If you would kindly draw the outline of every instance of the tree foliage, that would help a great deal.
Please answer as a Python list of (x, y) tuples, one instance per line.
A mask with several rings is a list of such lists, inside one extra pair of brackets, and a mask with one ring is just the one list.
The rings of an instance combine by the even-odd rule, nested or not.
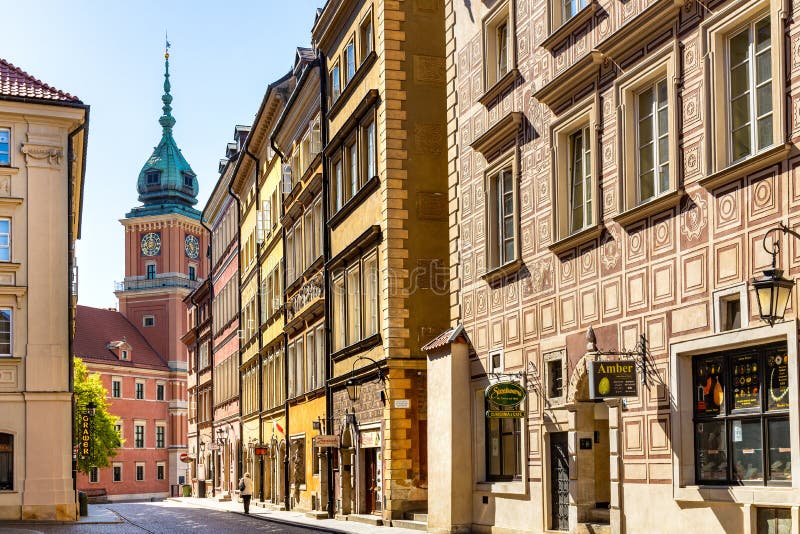
[(74, 357), (74, 441), (73, 446), (79, 445), (82, 431), (82, 417), (86, 412), (88, 403), (95, 402), (95, 414), (91, 424), (91, 443), (89, 455), (85, 456), (81, 454), (78, 447), (77, 470), (87, 475), (92, 467), (104, 468), (110, 466), (110, 458), (116, 456), (118, 448), (123, 444), (120, 435), (116, 430), (115, 426), (120, 418), (109, 413), (106, 399), (108, 393), (102, 384), (99, 373), (90, 374), (80, 358)]

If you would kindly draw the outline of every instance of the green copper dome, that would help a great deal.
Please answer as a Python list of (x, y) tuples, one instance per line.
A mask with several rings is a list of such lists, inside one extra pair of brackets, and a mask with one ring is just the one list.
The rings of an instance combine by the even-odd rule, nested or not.
[(196, 175), (182, 154), (173, 137), (172, 129), (176, 121), (172, 114), (169, 74), (169, 54), (165, 52), (165, 75), (162, 114), (159, 120), (162, 130), (162, 138), (139, 173), (137, 184), (138, 198), (144, 205), (132, 209), (125, 217), (129, 218), (174, 213), (180, 213), (199, 220), (202, 214), (193, 207), (198, 201), (196, 197), (199, 189)]

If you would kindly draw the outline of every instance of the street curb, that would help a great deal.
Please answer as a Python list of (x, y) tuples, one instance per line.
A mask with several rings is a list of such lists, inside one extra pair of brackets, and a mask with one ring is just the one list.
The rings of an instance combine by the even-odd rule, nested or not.
[(209, 510), (215, 510), (223, 512), (238, 514), (244, 517), (256, 518), (263, 521), (272, 522), (289, 526), (304, 528), (312, 531), (336, 534), (353, 534), (352, 532), (344, 530), (336, 529), (329, 527), (310, 525), (306, 523), (296, 522), (280, 518), (266, 517), (260, 514), (246, 514), (242, 511), (230, 510), (192, 503), (187, 503), (176, 498), (171, 497), (166, 499), (174, 502), (196, 506)]

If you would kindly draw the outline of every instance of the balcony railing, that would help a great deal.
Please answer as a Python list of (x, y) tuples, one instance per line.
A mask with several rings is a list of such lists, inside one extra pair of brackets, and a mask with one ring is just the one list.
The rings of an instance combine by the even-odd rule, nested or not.
[(195, 280), (191, 280), (187, 277), (171, 275), (173, 276), (158, 276), (152, 279), (138, 279), (126, 280), (122, 282), (114, 282), (115, 292), (122, 291), (131, 291), (170, 287), (176, 287), (181, 288), (194, 289), (200, 285), (200, 281)]

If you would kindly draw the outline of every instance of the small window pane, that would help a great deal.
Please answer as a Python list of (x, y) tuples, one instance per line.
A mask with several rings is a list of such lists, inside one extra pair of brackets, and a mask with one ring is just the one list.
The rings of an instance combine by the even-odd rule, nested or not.
[(761, 427), (760, 419), (755, 420), (735, 420), (731, 422), (731, 438), (733, 461), (733, 471), (734, 479), (743, 483), (762, 482), (764, 477), (763, 466), (763, 453)]
[(767, 422), (768, 432), (769, 454), (768, 460), (769, 480), (774, 481), (791, 481), (791, 449), (789, 425), (789, 419), (772, 419)]
[(761, 406), (760, 397), (761, 370), (759, 363), (760, 358), (754, 354), (741, 356), (732, 359), (733, 401), (733, 410), (750, 409), (757, 409)]
[(767, 406), (769, 410), (781, 410), (789, 408), (789, 388), (788, 359), (785, 351), (780, 351), (767, 357), (767, 374), (766, 379), (767, 401)]
[(728, 477), (726, 437), (724, 421), (709, 421), (695, 424), (695, 429), (697, 444), (697, 453), (696, 464), (699, 481), (725, 481)]
[(9, 309), (0, 309), (0, 354), (5, 355), (11, 355), (12, 330), (12, 311)]
[(10, 165), (10, 131), (6, 129), (0, 131), (0, 165)]

